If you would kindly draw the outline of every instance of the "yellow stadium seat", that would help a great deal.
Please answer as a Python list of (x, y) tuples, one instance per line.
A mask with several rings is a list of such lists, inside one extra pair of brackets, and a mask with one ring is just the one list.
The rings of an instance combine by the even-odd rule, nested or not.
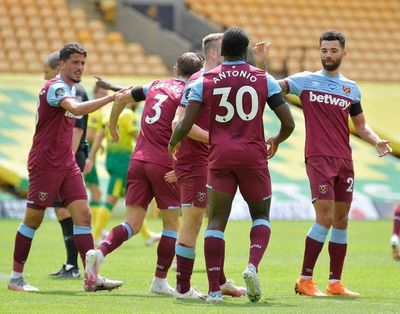
[(122, 33), (118, 32), (109, 32), (107, 35), (107, 41), (110, 43), (119, 43), (123, 42), (124, 39)]

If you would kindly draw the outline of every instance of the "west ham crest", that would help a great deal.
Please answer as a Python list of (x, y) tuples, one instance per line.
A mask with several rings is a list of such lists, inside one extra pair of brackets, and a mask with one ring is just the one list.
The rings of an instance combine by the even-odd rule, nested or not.
[(326, 185), (321, 185), (320, 184), (319, 189), (320, 194), (326, 194), (328, 190), (328, 186)]
[(343, 92), (347, 94), (350, 94), (351, 92), (351, 88), (349, 86), (343, 85)]
[(198, 201), (202, 202), (205, 201), (206, 197), (206, 193), (200, 192), (199, 193), (198, 191), (197, 196)]
[(39, 200), (42, 201), (46, 201), (48, 198), (48, 193), (44, 192), (39, 192)]

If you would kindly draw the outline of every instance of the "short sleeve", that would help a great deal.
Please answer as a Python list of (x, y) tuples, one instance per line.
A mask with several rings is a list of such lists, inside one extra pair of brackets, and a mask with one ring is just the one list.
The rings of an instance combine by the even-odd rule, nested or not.
[(149, 89), (152, 83), (144, 85), (142, 87), (144, 95), (146, 98)]
[(59, 107), (60, 102), (65, 98), (74, 97), (75, 97), (72, 93), (70, 88), (63, 82), (57, 81), (50, 85), (50, 86), (47, 93), (47, 101), (51, 106), (55, 107)]
[(299, 73), (298, 73), (288, 77), (284, 80), (288, 87), (288, 93), (290, 94), (294, 94), (298, 96), (301, 94), (304, 88), (306, 76), (307, 77), (311, 72), (301, 72)]
[(359, 88), (357, 84), (355, 84), (354, 97), (353, 103), (361, 102), (361, 93)]
[(203, 85), (204, 77), (201, 77), (194, 81), (189, 93), (188, 100), (188, 104), (190, 101), (203, 102)]
[(183, 92), (180, 104), (185, 107), (187, 107), (188, 103), (189, 94), (190, 94), (192, 88), (195, 82), (196, 81), (190, 81), (185, 87), (185, 88)]
[(279, 84), (275, 78), (272, 75), (268, 74), (267, 74), (267, 78), (268, 94), (267, 96), (268, 98), (272, 96), (272, 95), (279, 94), (283, 91), (282, 90)]

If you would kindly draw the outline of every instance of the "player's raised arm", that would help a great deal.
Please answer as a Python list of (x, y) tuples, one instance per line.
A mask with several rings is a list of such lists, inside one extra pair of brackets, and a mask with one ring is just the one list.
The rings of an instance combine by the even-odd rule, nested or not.
[(268, 61), (267, 59), (269, 54), (269, 50), (271, 45), (271, 42), (266, 43), (263, 41), (264, 42), (260, 42), (256, 43), (252, 50), (253, 52), (253, 57), (255, 61), (257, 67), (263, 70), (267, 70), (268, 65)]
[(118, 85), (110, 82), (101, 77), (97, 76), (93, 76), (97, 79), (96, 85), (101, 88), (108, 90), (111, 90), (115, 92), (119, 91), (125, 88), (124, 86)]
[(351, 118), (357, 133), (361, 138), (374, 145), (380, 157), (384, 156), (392, 152), (392, 148), (389, 145), (389, 141), (380, 138), (372, 129), (366, 122), (364, 114), (362, 112), (352, 117)]

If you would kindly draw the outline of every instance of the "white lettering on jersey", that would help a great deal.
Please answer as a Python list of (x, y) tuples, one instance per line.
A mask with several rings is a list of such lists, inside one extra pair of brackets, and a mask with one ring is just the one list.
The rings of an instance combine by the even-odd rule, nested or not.
[(249, 72), (244, 70), (237, 71), (239, 70), (230, 71), (232, 70), (228, 70), (223, 72), (218, 73), (218, 77), (214, 77), (213, 82), (214, 80), (214, 84), (216, 84), (220, 81), (227, 78), (236, 77), (242, 77), (253, 82), (253, 83), (257, 81), (257, 77), (253, 75)]
[(345, 110), (351, 105), (351, 102), (347, 100), (340, 98), (335, 97), (329, 94), (321, 95), (317, 95), (310, 91), (309, 94), (309, 98), (311, 102), (315, 102), (327, 104), (341, 107), (344, 111)]

